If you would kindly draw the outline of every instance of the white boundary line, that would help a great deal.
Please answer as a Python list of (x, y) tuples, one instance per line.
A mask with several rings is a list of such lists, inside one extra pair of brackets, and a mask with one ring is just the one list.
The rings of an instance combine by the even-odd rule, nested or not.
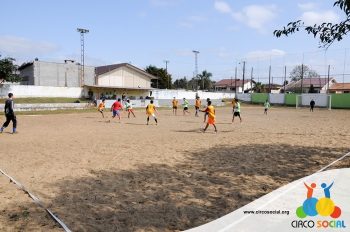
[(71, 232), (71, 230), (65, 225), (63, 221), (62, 221), (56, 216), (48, 209), (44, 206), (41, 200), (26, 189), (21, 183), (17, 181), (12, 177), (10, 176), (1, 169), (0, 168), (0, 173), (7, 177), (10, 181), (11, 182), (13, 182), (17, 187), (28, 195), (34, 202), (36, 204), (42, 208), (50, 215), (52, 219), (56, 222), (67, 232)]
[[(295, 188), (297, 188), (295, 187), (301, 183), (299, 182), (277, 195), (273, 198), (268, 201), (264, 204), (260, 206), (257, 210), (264, 208), (266, 206), (276, 200), (290, 191)], [(348, 153), (324, 167), (319, 170), (316, 172), (308, 176), (305, 180), (307, 180), (309, 179), (316, 174), (323, 171), (334, 164), (348, 156), (350, 156), (350, 152), (348, 152)], [(227, 231), (231, 228), (237, 224), (241, 222), (252, 215), (249, 214), (234, 222), (228, 225), (222, 229), (217, 232), (223, 232)], [(237, 210), (239, 210), (238, 208)]]

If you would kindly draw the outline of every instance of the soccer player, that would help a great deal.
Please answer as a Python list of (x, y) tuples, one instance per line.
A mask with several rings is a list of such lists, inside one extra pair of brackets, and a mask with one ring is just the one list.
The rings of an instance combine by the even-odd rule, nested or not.
[(121, 103), (121, 99), (119, 97), (118, 100), (114, 102), (111, 108), (112, 114), (112, 118), (115, 118), (117, 115), (120, 123), (121, 121), (120, 112), (123, 108), (123, 107)]
[(4, 129), (8, 126), (11, 121), (12, 121), (13, 125), (13, 131), (12, 129), (13, 134), (16, 133), (17, 124), (17, 120), (14, 112), (14, 108), (13, 93), (9, 93), (8, 95), (8, 99), (5, 102), (5, 106), (4, 108), (5, 112), (6, 120), (2, 127), (0, 129), (0, 133), (2, 133)]
[(175, 97), (174, 97), (172, 101), (173, 111), (173, 115), (177, 115), (178, 101)]
[(267, 112), (270, 107), (270, 104), (267, 99), (264, 104), (264, 115), (265, 113), (267, 116)]
[(233, 113), (232, 124), (234, 121), (234, 119), (237, 115), (240, 119), (240, 122), (242, 122), (242, 119), (240, 115), (240, 104), (238, 100), (238, 99), (235, 98), (232, 103), (233, 103)]
[(127, 99), (125, 103), (125, 107), (127, 112), (128, 112), (128, 118), (130, 118), (130, 112), (134, 117), (135, 118), (136, 117), (133, 111), (132, 104), (131, 104), (129, 99)]
[[(206, 113), (205, 111), (204, 118), (204, 122), (203, 120), (204, 124), (206, 122), (206, 118), (208, 115), (207, 111)], [(210, 98), (208, 98), (206, 99), (207, 103), (207, 105), (210, 100)]]
[(151, 99), (150, 104), (148, 104), (146, 108), (147, 120), (147, 125), (149, 125), (149, 118), (151, 115), (154, 119), (156, 123), (156, 126), (158, 122), (156, 116), (155, 117), (155, 112), (157, 112), (158, 114), (158, 112), (154, 104), (153, 103), (153, 99), (152, 101)]
[(185, 98), (183, 98), (183, 114), (185, 117), (185, 113), (186, 113), (190, 114), (189, 110), (188, 112), (189, 103), (187, 99)]
[(209, 126), (209, 125), (213, 125), (215, 130), (215, 133), (217, 133), (217, 128), (215, 124), (215, 110), (214, 106), (211, 105), (211, 101), (208, 101), (208, 105), (206, 109), (201, 112), (205, 112), (208, 113), (208, 120), (206, 125), (204, 129), (203, 128), (203, 132), (205, 132)]
[(199, 117), (199, 110), (201, 106), (201, 101), (199, 97), (196, 97), (195, 104), (195, 117)]
[(104, 118), (104, 113), (103, 112), (105, 108), (105, 99), (102, 99), (102, 100), (98, 107), (98, 111), (101, 113), (103, 118)]
[(315, 101), (312, 99), (310, 102), (310, 112), (313, 112), (315, 104)]

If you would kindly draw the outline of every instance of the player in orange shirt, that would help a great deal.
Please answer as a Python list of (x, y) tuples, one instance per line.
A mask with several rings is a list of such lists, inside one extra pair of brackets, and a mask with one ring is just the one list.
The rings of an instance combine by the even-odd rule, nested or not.
[(201, 101), (199, 97), (196, 97), (195, 104), (195, 117), (199, 117), (199, 114), (198, 113), (201, 106)]
[(208, 114), (208, 120), (206, 125), (204, 129), (203, 128), (203, 132), (205, 132), (209, 126), (209, 125), (213, 125), (215, 130), (215, 133), (217, 133), (217, 128), (215, 124), (215, 110), (214, 106), (211, 105), (211, 101), (208, 101), (208, 105), (206, 109), (201, 111), (204, 112)]
[(174, 97), (172, 101), (173, 111), (173, 115), (177, 115), (178, 101), (175, 97)]
[(104, 117), (104, 113), (103, 112), (105, 108), (105, 99), (102, 99), (101, 103), (98, 105), (98, 110), (102, 115), (103, 119)]

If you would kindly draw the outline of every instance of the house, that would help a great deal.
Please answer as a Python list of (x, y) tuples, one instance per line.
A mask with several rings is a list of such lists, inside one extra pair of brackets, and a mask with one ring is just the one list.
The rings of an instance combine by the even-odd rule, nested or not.
[(94, 85), (85, 85), (89, 92), (93, 95), (98, 98), (104, 97), (111, 98), (115, 98), (115, 96), (120, 96), (124, 93), (130, 98), (139, 98), (143, 97), (152, 96), (152, 93), (151, 80), (158, 78), (137, 67), (127, 63), (122, 63), (120, 64), (116, 64), (96, 67), (95, 72), (96, 80)]
[(332, 93), (350, 93), (350, 83), (334, 83), (334, 84), (330, 86), (329, 92)]
[(262, 87), (260, 91), (264, 93), (280, 93), (281, 89), (282, 87), (283, 89), (283, 86), (279, 84), (276, 84), (273, 83), (269, 84), (262, 84)]
[(84, 78), (82, 78), (81, 71), (81, 65), (72, 60), (65, 60), (64, 63), (50, 62), (36, 60), (19, 66), (19, 74), (22, 79), (20, 83), (22, 85), (47, 86), (54, 87), (71, 87), (82, 88), (83, 92), (91, 98), (94, 97), (99, 98), (103, 97), (110, 98), (115, 98), (115, 96), (120, 96), (124, 93), (129, 97), (138, 98), (152, 95), (151, 80), (157, 78), (141, 69), (130, 64), (126, 63), (116, 64), (96, 67), (90, 66), (84, 66)]
[(292, 82), (285, 86), (285, 91), (288, 92), (301, 92), (301, 87), (302, 89), (302, 93), (311, 93), (309, 92), (318, 93), (326, 93), (328, 89), (328, 87), (332, 86), (337, 81), (333, 78), (329, 78), (329, 82), (327, 78), (305, 78), (294, 82)]
[[(231, 91), (239, 93), (242, 92), (243, 80), (237, 79), (222, 79), (214, 84), (215, 91)], [(251, 92), (255, 85), (255, 81), (253, 80), (248, 79), (244, 80), (244, 86), (243, 88), (245, 93), (250, 92)]]
[(30, 62), (24, 64), (19, 67), (19, 75), (22, 79), (20, 83), (22, 85), (48, 86), (59, 87), (80, 87), (86, 84), (93, 85), (95, 81), (95, 67), (89, 66), (84, 66), (84, 80), (82, 80), (81, 75), (81, 65), (72, 60), (66, 60), (62, 63), (41, 61), (37, 60)]

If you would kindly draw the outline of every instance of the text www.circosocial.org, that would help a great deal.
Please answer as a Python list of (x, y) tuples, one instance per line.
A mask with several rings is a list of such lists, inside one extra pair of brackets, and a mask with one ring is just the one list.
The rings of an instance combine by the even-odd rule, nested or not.
[(283, 214), (281, 215), (289, 215), (289, 211), (287, 210), (254, 210), (256, 211), (253, 210), (249, 211), (243, 211), (245, 215), (246, 214), (262, 215), (266, 214), (267, 215), (272, 215), (274, 214), (279, 215)]

